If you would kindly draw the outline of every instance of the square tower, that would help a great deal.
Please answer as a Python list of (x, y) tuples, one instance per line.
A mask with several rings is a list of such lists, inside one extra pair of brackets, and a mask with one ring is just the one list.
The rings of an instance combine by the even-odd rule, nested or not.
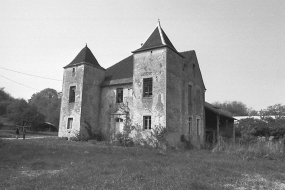
[(61, 110), (60, 114), (59, 137), (74, 137), (80, 134), (80, 138), (85, 139), (89, 138), (90, 132), (95, 133), (99, 131), (98, 121), (99, 119), (100, 98), (101, 92), (100, 84), (104, 81), (105, 75), (105, 69), (100, 66), (95, 57), (92, 53), (90, 49), (86, 45), (75, 58), (71, 63), (64, 67), (62, 94)]

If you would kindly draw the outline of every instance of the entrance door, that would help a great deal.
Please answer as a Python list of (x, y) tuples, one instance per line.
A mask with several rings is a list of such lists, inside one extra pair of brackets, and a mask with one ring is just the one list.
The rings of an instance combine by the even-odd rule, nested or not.
[(119, 118), (116, 118), (115, 121), (116, 121), (115, 128), (115, 135), (123, 132), (123, 119)]

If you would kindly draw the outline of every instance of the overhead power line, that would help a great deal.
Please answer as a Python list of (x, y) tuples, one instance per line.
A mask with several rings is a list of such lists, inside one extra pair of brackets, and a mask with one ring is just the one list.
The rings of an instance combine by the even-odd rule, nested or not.
[(42, 91), (29, 86), (23, 84), (12, 80), (5, 77), (1, 75), (0, 76), (1, 77), (2, 77), (8, 80), (16, 83), (26, 87), (30, 88), (34, 90), (40, 91)]
[(55, 79), (44, 77), (31, 74), (21, 72), (9, 69), (8, 69), (1, 67), (0, 68), (2, 69), (14, 72), (22, 74), (31, 76), (45, 79), (58, 81), (62, 82), (62, 80)]

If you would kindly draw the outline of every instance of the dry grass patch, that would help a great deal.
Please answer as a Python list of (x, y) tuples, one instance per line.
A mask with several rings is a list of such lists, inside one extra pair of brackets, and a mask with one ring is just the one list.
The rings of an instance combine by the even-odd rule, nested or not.
[(177, 150), (168, 151), (164, 154), (159, 154), (159, 150), (153, 149), (131, 147), (127, 148), (102, 145), (96, 145), (86, 142), (80, 142), (68, 141), (60, 139), (34, 139), (32, 140), (4, 140), (0, 141), (0, 189), (17, 189), (21, 188), (30, 189), (193, 189), (197, 190), (202, 189), (227, 189), (240, 188), (235, 184), (245, 183), (257, 187), (258, 183), (253, 183), (245, 180), (245, 174), (252, 175), (259, 175), (268, 180), (274, 182), (280, 182), (285, 181), (285, 167), (284, 162), (280, 162), (262, 159), (257, 159), (253, 161), (247, 161), (233, 155), (222, 153), (214, 153), (204, 150), (181, 151)]

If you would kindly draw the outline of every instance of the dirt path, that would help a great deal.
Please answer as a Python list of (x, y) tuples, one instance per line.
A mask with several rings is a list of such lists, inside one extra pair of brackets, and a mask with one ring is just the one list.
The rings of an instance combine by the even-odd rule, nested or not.
[[(29, 137), (25, 137), (25, 140), (34, 139), (50, 138), (57, 138), (57, 136), (27, 136)], [(22, 137), (19, 137), (18, 139), (15, 137), (11, 137), (13, 138), (2, 138), (0, 139), (14, 140), (24, 140)]]

